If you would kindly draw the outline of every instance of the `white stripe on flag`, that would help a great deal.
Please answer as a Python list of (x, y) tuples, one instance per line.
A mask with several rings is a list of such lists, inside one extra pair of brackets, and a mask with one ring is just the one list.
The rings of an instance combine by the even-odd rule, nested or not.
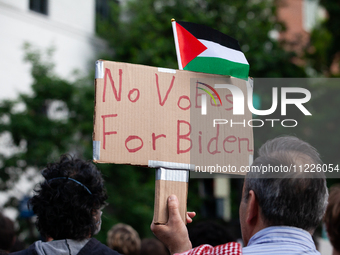
[(178, 63), (178, 68), (179, 70), (183, 70), (182, 64), (181, 61), (181, 57), (179, 47), (178, 38), (177, 34), (176, 21), (172, 21), (172, 25), (174, 37), (176, 51)]
[(249, 65), (246, 59), (244, 54), (240, 51), (228, 48), (217, 43), (201, 39), (198, 40), (208, 48), (197, 57), (213, 57), (225, 59), (230, 61)]

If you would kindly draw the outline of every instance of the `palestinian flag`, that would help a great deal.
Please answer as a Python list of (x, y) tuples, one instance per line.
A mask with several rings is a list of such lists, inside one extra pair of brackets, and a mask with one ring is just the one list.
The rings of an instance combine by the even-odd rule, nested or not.
[(188, 22), (177, 22), (173, 20), (172, 25), (174, 34), (177, 57), (179, 68), (181, 70), (186, 70), (207, 73), (226, 75), (248, 80), (249, 69), (249, 65), (243, 53), (240, 48), (238, 41), (227, 35), (206, 26)]

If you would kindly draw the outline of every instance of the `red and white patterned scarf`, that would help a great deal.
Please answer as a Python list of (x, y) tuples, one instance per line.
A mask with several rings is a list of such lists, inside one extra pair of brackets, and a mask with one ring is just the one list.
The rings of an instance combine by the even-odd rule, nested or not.
[(176, 255), (241, 255), (242, 253), (242, 248), (240, 244), (235, 242), (231, 242), (225, 244), (214, 247), (210, 245), (202, 245), (185, 252), (181, 253), (176, 253)]

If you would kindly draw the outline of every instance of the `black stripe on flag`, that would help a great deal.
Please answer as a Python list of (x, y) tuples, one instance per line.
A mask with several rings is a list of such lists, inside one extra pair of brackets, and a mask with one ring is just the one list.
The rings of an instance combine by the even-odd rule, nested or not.
[(229, 36), (209, 27), (204, 25), (195, 24), (190, 22), (176, 21), (176, 22), (198, 39), (204, 39), (202, 40), (212, 41), (221, 45), (232, 49), (237, 50), (242, 52), (238, 42), (237, 40)]

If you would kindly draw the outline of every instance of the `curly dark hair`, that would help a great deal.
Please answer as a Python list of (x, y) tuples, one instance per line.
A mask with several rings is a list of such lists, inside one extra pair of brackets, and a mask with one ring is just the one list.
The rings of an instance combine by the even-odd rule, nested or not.
[[(104, 186), (104, 182), (101, 174), (93, 164), (79, 159), (75, 159), (68, 155), (61, 155), (59, 162), (50, 164), (41, 172), (45, 179), (35, 190), (35, 195), (31, 198), (29, 203), (37, 217), (36, 225), (38, 229), (43, 236), (51, 237), (56, 240), (67, 239), (82, 240), (89, 237), (92, 237), (96, 229), (96, 224), (94, 216), (100, 208), (106, 204), (107, 195)], [(79, 184), (66, 178), (71, 178), (81, 183)], [(83, 186), (81, 184), (85, 185), (89, 191)]]

